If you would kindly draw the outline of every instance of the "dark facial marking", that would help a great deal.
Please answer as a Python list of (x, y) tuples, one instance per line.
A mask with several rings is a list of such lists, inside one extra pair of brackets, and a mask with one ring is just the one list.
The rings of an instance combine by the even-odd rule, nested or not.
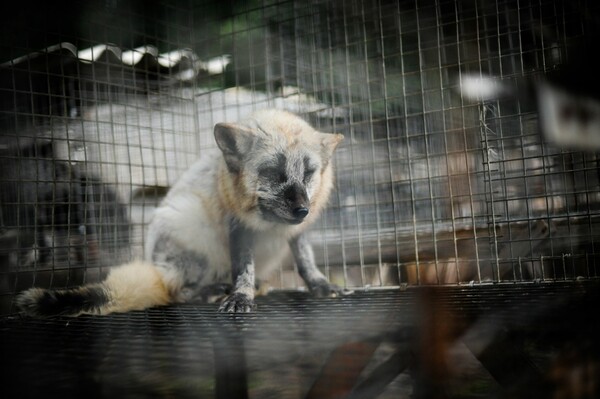
[(260, 177), (272, 183), (283, 183), (287, 180), (286, 167), (287, 159), (284, 154), (277, 154), (276, 159), (266, 162), (258, 168), (258, 173)]

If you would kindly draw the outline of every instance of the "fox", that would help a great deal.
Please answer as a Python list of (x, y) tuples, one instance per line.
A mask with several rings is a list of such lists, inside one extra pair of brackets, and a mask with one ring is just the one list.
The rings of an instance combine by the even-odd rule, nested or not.
[(317, 266), (312, 248), (305, 234), (306, 229), (315, 222), (327, 204), (334, 184), (332, 155), (343, 138), (341, 134), (319, 132), (299, 116), (284, 110), (267, 109), (255, 112), (246, 118), (234, 123), (218, 122), (213, 129), (216, 148), (205, 151), (171, 188), (154, 212), (148, 227), (142, 258), (111, 269), (103, 281), (68, 289), (51, 289), (31, 288), (16, 296), (16, 306), (25, 316), (44, 317), (61, 315), (74, 316), (85, 314), (104, 315), (180, 303), (199, 302), (220, 302), (217, 311), (227, 313), (247, 313), (255, 310), (256, 283), (270, 274), (289, 256), (294, 260), (299, 274), (309, 291), (318, 297), (343, 295), (344, 290), (327, 279)]

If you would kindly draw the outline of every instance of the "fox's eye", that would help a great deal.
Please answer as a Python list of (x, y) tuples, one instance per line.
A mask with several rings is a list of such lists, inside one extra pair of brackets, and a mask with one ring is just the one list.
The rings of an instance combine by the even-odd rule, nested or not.
[(266, 180), (273, 182), (282, 183), (286, 181), (287, 177), (284, 170), (277, 168), (272, 167), (263, 168), (259, 169), (259, 175)]
[(307, 168), (304, 172), (304, 180), (305, 182), (311, 179), (314, 173), (315, 173), (315, 169), (313, 168)]

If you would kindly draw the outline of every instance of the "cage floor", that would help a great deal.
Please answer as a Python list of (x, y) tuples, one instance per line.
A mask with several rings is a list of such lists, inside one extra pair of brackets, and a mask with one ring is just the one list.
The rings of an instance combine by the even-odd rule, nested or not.
[(0, 321), (0, 350), (4, 369), (0, 374), (0, 394), (3, 398), (55, 396), (83, 398), (148, 397), (183, 398), (191, 397), (244, 398), (358, 398), (511, 397), (557, 397), (584, 398), (599, 397), (600, 358), (598, 348), (600, 283), (593, 281), (560, 283), (495, 285), (468, 287), (412, 287), (405, 290), (382, 290), (362, 291), (340, 298), (315, 299), (301, 292), (278, 292), (259, 299), (257, 312), (246, 315), (217, 314), (215, 305), (182, 305), (101, 317), (60, 318), (41, 320), (7, 317)]

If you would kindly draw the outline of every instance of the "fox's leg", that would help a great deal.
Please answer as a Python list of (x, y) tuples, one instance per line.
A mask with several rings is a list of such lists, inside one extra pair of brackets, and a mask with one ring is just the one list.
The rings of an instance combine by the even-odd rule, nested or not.
[(255, 291), (255, 272), (253, 248), (253, 233), (241, 225), (236, 221), (231, 221), (229, 241), (232, 273), (233, 292), (227, 297), (223, 301), (219, 309), (220, 312), (251, 312), (255, 307), (254, 301)]
[(299, 236), (292, 238), (289, 242), (299, 273), (309, 289), (315, 296), (323, 297), (324, 296), (335, 296), (342, 293), (343, 289), (334, 284), (330, 283), (317, 267), (315, 262), (313, 250), (310, 244), (304, 235), (300, 234)]

